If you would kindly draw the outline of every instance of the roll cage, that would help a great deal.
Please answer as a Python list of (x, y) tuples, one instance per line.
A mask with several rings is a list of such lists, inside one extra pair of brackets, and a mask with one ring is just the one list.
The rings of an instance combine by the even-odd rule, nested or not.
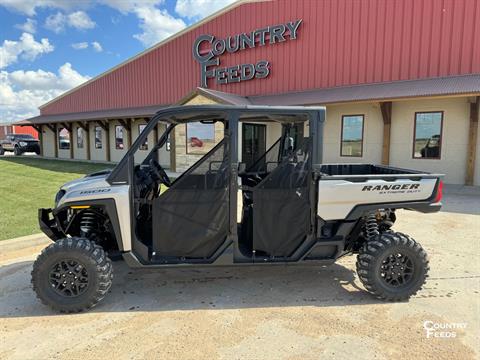
[[(174, 107), (159, 111), (150, 121), (124, 157), (106, 180), (112, 185), (130, 185), (132, 255), (141, 263), (147, 264), (224, 263), (297, 261), (309, 251), (316, 241), (316, 198), (314, 168), (319, 171), (322, 158), (322, 139), (325, 108), (237, 106), (206, 105)], [(174, 181), (169, 189), (162, 193), (155, 191), (146, 200), (136, 188), (139, 168), (149, 166), (160, 148), (165, 145), (169, 136), (176, 127), (193, 122), (208, 123), (222, 122), (224, 126), (224, 139)], [(247, 169), (242, 167), (239, 158), (239, 124), (243, 122), (266, 123), (271, 122), (280, 123), (282, 130), (281, 137)], [(158, 123), (166, 124), (167, 128), (140, 166), (135, 164), (134, 155)], [(293, 129), (298, 125), (308, 123), (308, 136), (294, 143)], [(274, 170), (270, 169), (266, 157), (275, 152), (277, 156)], [(278, 221), (284, 219), (285, 228), (278, 227)], [(239, 204), (242, 210), (239, 216), (237, 212)]]

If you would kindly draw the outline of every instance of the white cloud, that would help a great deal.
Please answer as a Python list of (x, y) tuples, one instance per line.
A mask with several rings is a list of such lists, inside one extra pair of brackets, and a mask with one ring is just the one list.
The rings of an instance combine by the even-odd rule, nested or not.
[(103, 50), (103, 49), (100, 43), (96, 41), (93, 41), (91, 44), (93, 48), (96, 52), (102, 52)]
[(95, 22), (83, 11), (77, 11), (70, 14), (66, 15), (60, 12), (50, 15), (46, 18), (45, 25), (46, 28), (55, 32), (55, 33), (59, 33), (65, 30), (66, 26), (71, 27), (81, 30), (91, 29), (96, 26)]
[(237, 0), (177, 0), (175, 8), (175, 12), (181, 16), (189, 18), (203, 18), (211, 14), (236, 1)]
[(134, 12), (140, 20), (140, 24), (139, 25), (143, 32), (139, 34), (135, 34), (134, 37), (142, 42), (146, 47), (151, 46), (158, 42), (183, 29), (187, 26), (182, 19), (171, 16), (167, 10), (163, 10), (153, 7), (139, 7), (134, 9)]
[(94, 28), (96, 26), (95, 22), (91, 19), (87, 13), (83, 11), (77, 11), (72, 13), (67, 16), (68, 25), (77, 29), (85, 30)]
[(15, 27), (25, 32), (27, 32), (33, 34), (37, 31), (36, 30), (37, 21), (33, 19), (29, 18), (28, 18), (25, 23), (15, 25)]
[(54, 31), (55, 33), (59, 33), (63, 31), (65, 29), (66, 21), (66, 17), (67, 16), (62, 13), (58, 12), (55, 14), (49, 15), (46, 19), (45, 23), (45, 27), (50, 30)]
[(48, 53), (54, 51), (54, 46), (50, 44), (49, 40), (46, 38), (42, 38), (38, 43), (34, 38), (32, 34), (27, 33), (23, 33), (18, 41), (5, 40), (0, 48), (0, 69), (4, 68), (18, 61), (18, 57), (30, 61), (32, 61), (42, 54)]
[(58, 69), (57, 74), (43, 70), (31, 71), (25, 71), (21, 70), (12, 72), (4, 71), (0, 71), (0, 121), (16, 121), (37, 115), (39, 106), (58, 96), (62, 93), (88, 80), (89, 76), (83, 76), (73, 69), (70, 63), (66, 63)]
[(36, 8), (52, 8), (61, 9), (67, 11), (80, 8), (84, 8), (90, 5), (90, 1), (54, 0), (0, 0), (0, 6), (3, 6), (10, 10), (14, 11), (31, 16), (36, 15)]
[(162, 0), (132, 0), (128, 1), (110, 0), (99, 0), (99, 2), (112, 8), (124, 14), (132, 12), (137, 8), (142, 7), (148, 7), (152, 8), (165, 2)]
[(71, 47), (76, 50), (80, 50), (88, 48), (88, 46), (89, 46), (87, 42), (81, 42), (77, 43), (73, 43), (72, 42)]
[(161, 9), (156, 6), (163, 4), (165, 0), (135, 0), (129, 1), (107, 0), (100, 0), (101, 3), (115, 9), (123, 14), (134, 13), (139, 20), (139, 26), (142, 32), (133, 36), (148, 47), (164, 39), (185, 28), (187, 24), (180, 18), (173, 17), (166, 9)]

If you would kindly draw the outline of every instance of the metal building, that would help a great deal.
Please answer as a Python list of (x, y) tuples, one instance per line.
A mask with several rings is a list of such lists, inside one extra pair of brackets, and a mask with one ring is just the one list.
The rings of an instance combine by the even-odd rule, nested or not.
[[(447, 183), (480, 185), (480, 151), (478, 129), (480, 94), (480, 2), (473, 0), (365, 0), (301, 0), (239, 1), (40, 107), (40, 115), (20, 123), (35, 126), (40, 132), (43, 156), (116, 162), (121, 158), (150, 116), (158, 109), (174, 104), (222, 103), (241, 104), (325, 105), (327, 109), (323, 158), (327, 162), (373, 162), (445, 173)], [(209, 143), (217, 140), (218, 129), (202, 130), (185, 128), (176, 130), (169, 149), (162, 152), (160, 162), (174, 171), (182, 171), (196, 160)], [(277, 132), (252, 123), (242, 130), (244, 152), (242, 156), (247, 160), (251, 152), (268, 148)], [(145, 146), (145, 156), (162, 129), (158, 129)]]

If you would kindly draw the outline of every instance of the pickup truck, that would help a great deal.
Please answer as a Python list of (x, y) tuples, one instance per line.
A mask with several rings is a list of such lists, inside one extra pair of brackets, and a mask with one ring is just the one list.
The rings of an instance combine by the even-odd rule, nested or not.
[[(42, 302), (61, 312), (78, 312), (94, 306), (107, 294), (112, 283), (113, 265), (110, 258), (122, 258), (130, 267), (160, 269), (172, 267), (245, 266), (293, 265), (297, 264), (318, 265), (331, 264), (343, 256), (357, 254), (357, 273), (366, 290), (378, 298), (391, 301), (406, 300), (419, 291), (425, 282), (429, 268), (428, 258), (422, 247), (410, 236), (393, 230), (397, 209), (406, 209), (427, 213), (439, 211), (442, 197), (442, 175), (370, 164), (325, 164), (322, 158), (325, 109), (319, 107), (215, 106), (176, 106), (161, 110), (153, 117), (123, 158), (113, 170), (95, 173), (63, 185), (56, 194), (54, 209), (39, 209), (39, 225), (43, 232), (54, 241), (39, 256), (33, 265), (32, 278), (33, 287)], [(160, 149), (167, 146), (169, 137), (174, 129), (190, 123), (223, 124), (224, 138), (178, 178), (172, 180), (158, 162)], [(281, 136), (265, 153), (255, 156), (256, 160), (247, 167), (239, 158), (242, 153), (239, 138), (241, 123), (272, 123), (280, 129)], [(166, 125), (166, 130), (141, 164), (135, 164), (135, 156), (158, 123)]]
[(21, 155), (26, 152), (35, 152), (37, 155), (40, 154), (40, 145), (38, 140), (31, 135), (27, 134), (7, 134), (3, 140), (0, 140), (0, 155), (4, 155), (5, 152), (13, 152), (16, 156)]

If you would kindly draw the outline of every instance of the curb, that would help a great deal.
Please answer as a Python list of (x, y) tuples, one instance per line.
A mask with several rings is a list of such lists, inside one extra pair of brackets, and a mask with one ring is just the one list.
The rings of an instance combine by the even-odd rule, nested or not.
[(35, 234), (12, 239), (4, 240), (0, 240), (0, 252), (13, 251), (40, 245), (46, 245), (52, 241), (46, 236), (42, 233), (38, 233), (40, 234)]

